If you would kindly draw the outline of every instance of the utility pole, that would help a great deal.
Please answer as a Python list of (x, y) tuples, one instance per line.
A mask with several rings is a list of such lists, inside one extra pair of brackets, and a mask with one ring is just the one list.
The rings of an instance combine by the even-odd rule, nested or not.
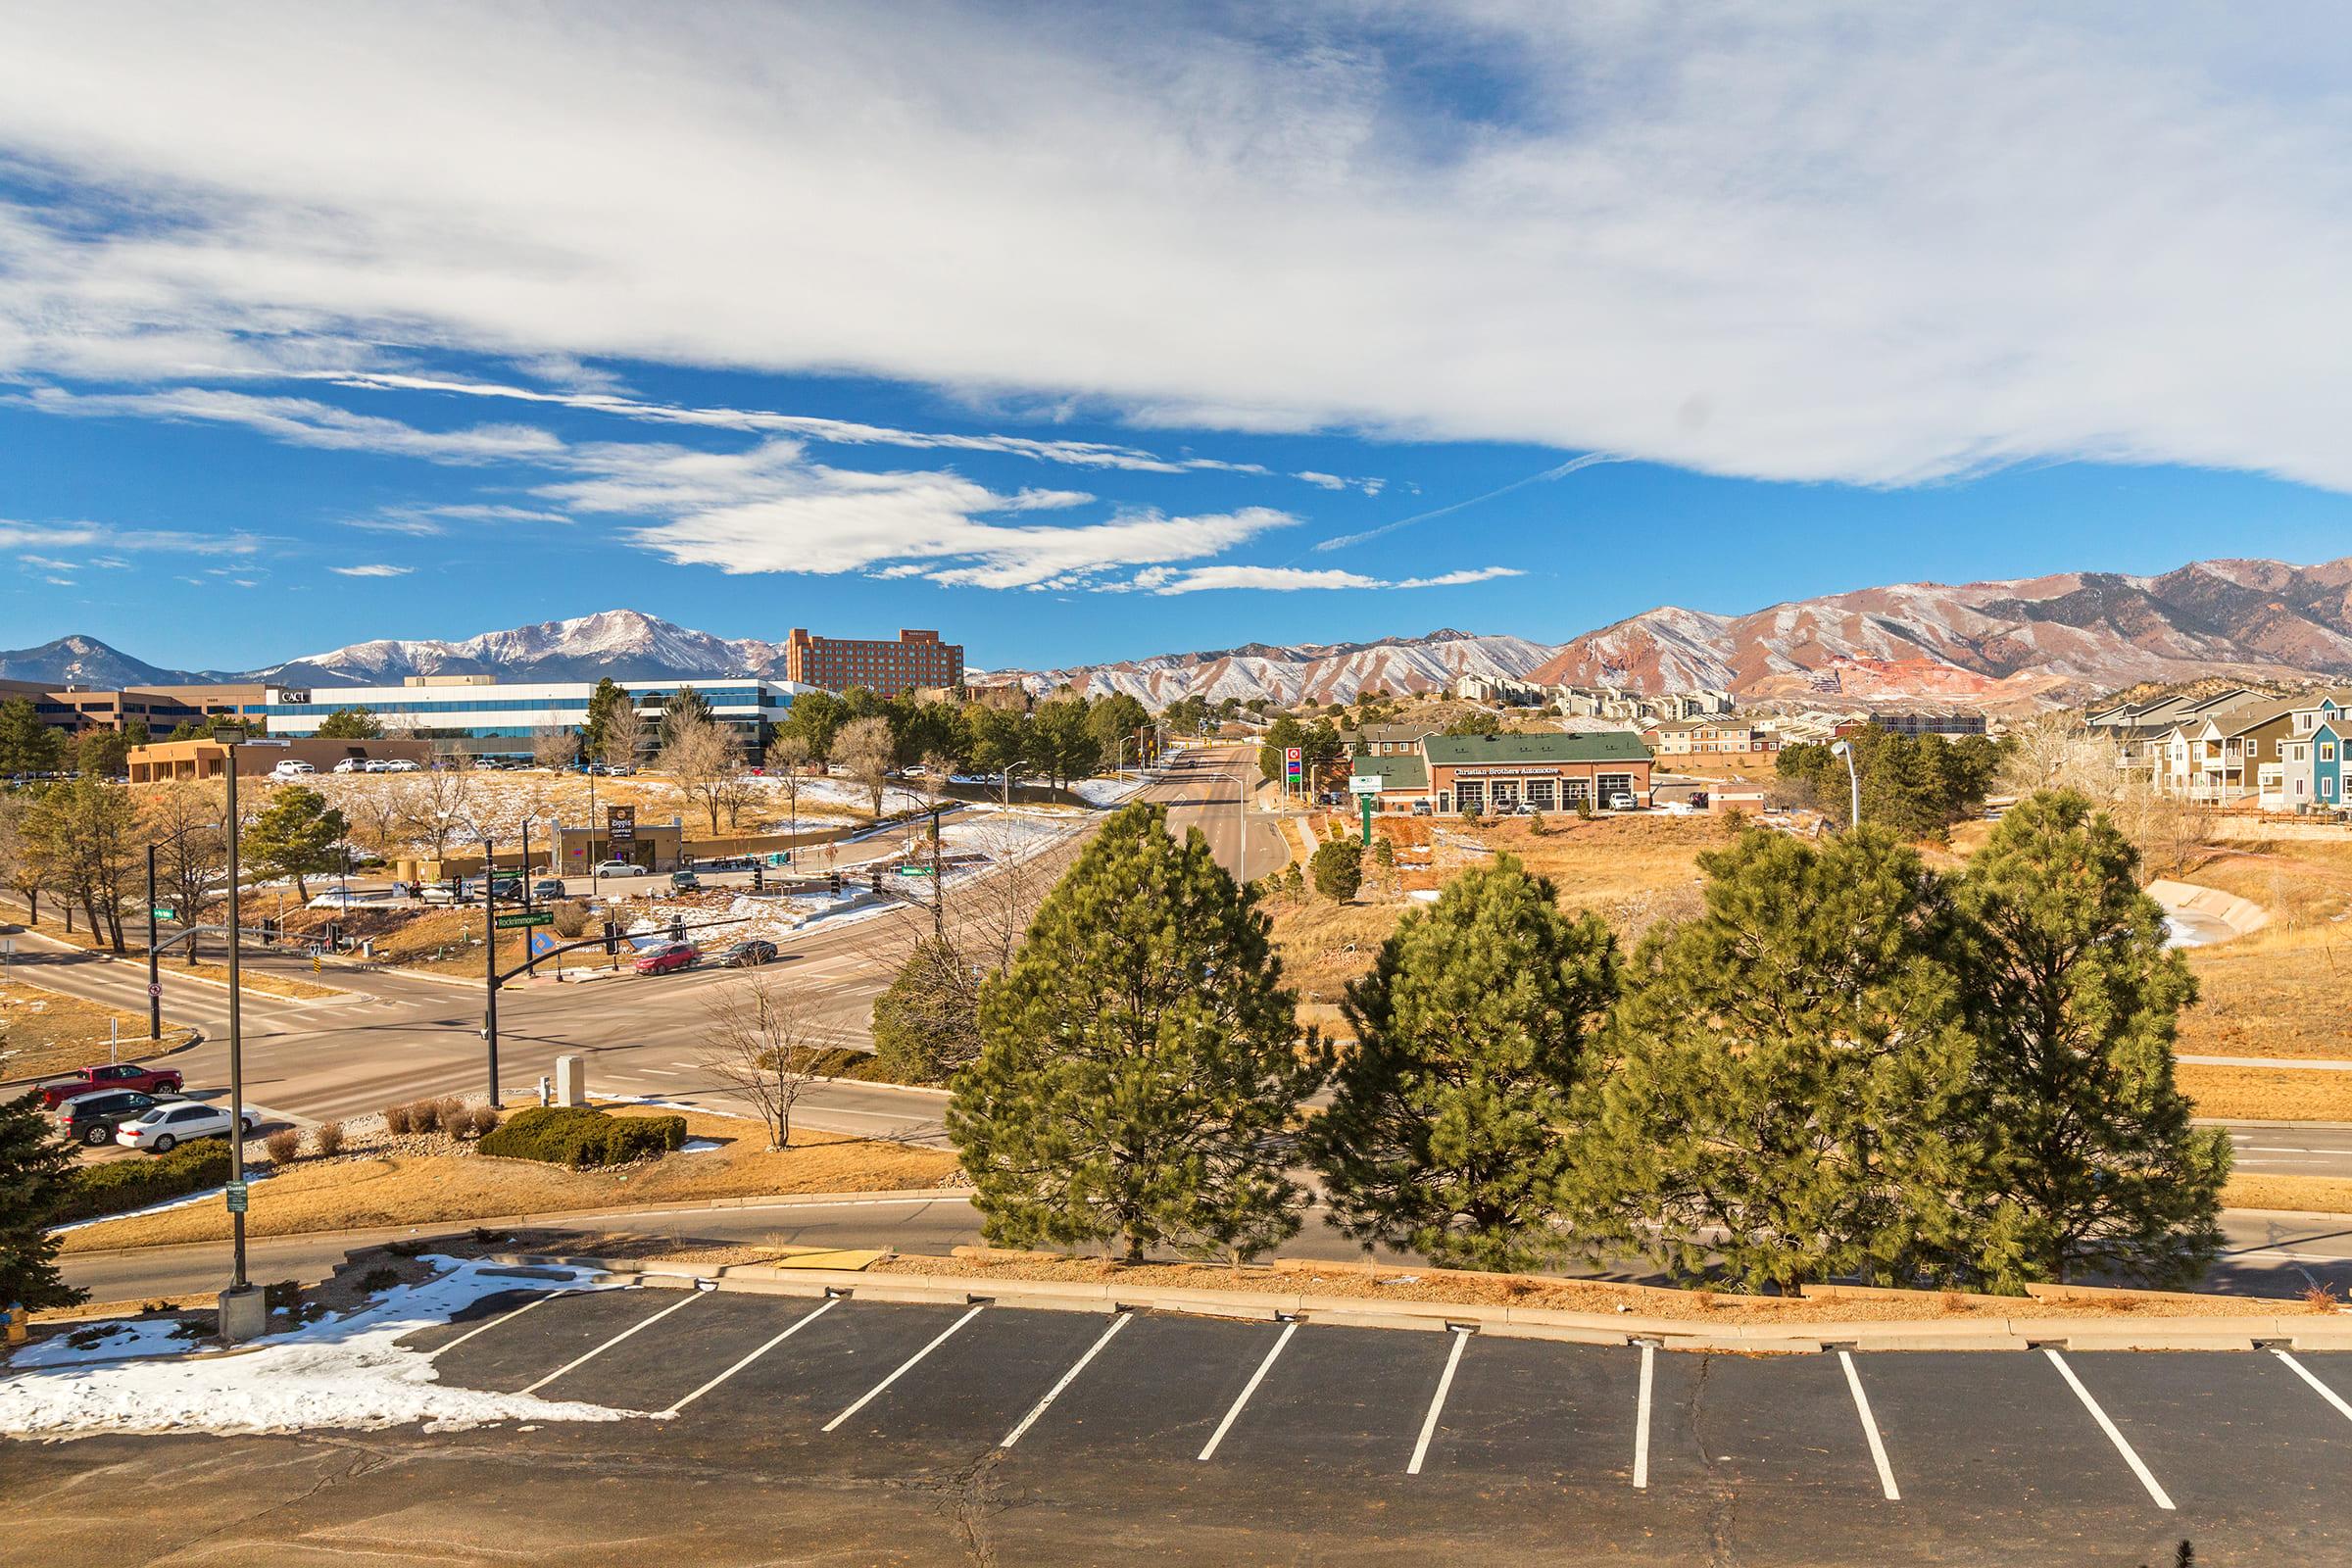
[(933, 892), (932, 905), (935, 940), (944, 940), (944, 898), (942, 886), (941, 856), (941, 808), (935, 805), (932, 811), (931, 838), (931, 863)]
[(495, 895), (491, 871), (494, 864), (494, 841), (486, 835), (482, 840), (484, 855), (483, 892), (485, 915), (485, 1038), (486, 1042), (489, 1102), (494, 1109), (500, 1106), (497, 997), (499, 986), (496, 947)]
[(157, 846), (152, 842), (147, 846), (146, 862), (147, 908), (147, 970), (151, 1043), (160, 1042), (160, 976), (156, 907), (157, 888)]
[(240, 815), (237, 802), (238, 753), (240, 745), (285, 746), (287, 742), (225, 740), (226, 777), (228, 1033), (230, 1184), (227, 1198), (232, 1229), (232, 1278), (229, 1288), (220, 1295), (219, 1324), (221, 1338), (229, 1344), (267, 1331), (267, 1308), (247, 1280), (244, 1146), (245, 1138), (241, 1057), (241, 999)]

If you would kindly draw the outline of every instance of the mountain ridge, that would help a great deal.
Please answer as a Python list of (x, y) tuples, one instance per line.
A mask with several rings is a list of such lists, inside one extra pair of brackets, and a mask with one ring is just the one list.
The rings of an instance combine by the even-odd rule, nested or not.
[[(1368, 688), (1406, 693), (1446, 686), (1464, 674), (1541, 684), (1613, 685), (1650, 693), (1716, 686), (1751, 700), (1960, 701), (1994, 708), (2046, 707), (2139, 683), (2217, 675), (2245, 680), (2352, 676), (2352, 557), (2305, 565), (2255, 558), (2216, 558), (2151, 575), (2075, 570), (2025, 578), (1891, 584), (1793, 600), (1734, 615), (1667, 604), (1557, 643), (1443, 627), (1424, 634), (1331, 643), (1251, 643), (1038, 670), (971, 670), (973, 684), (1132, 695), (1156, 708), (1181, 698), (1348, 701)], [(393, 684), (410, 675), (490, 674), (513, 680), (647, 679), (780, 676), (785, 661), (781, 642), (717, 636), (626, 608), (451, 639), (372, 639), (239, 673), (162, 669), (80, 633), (0, 655), (0, 678), (109, 687), (262, 679), (302, 686)]]

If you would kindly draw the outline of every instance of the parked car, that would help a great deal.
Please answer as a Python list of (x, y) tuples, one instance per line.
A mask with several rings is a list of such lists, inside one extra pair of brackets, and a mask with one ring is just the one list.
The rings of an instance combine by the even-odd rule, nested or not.
[(700, 956), (699, 952), (692, 944), (677, 942), (641, 954), (634, 961), (634, 971), (640, 974), (654, 974), (679, 970), (693, 966)]
[(774, 942), (755, 938), (737, 941), (724, 950), (720, 956), (722, 964), (729, 967), (755, 966), (774, 960), (779, 954)]
[[(185, 1101), (167, 1101), (121, 1124), (114, 1135), (116, 1144), (159, 1154), (190, 1140), (230, 1135), (232, 1122), (226, 1107)], [(248, 1137), (260, 1123), (257, 1114), (247, 1107), (237, 1119)]]
[(701, 886), (698, 874), (692, 870), (680, 870), (672, 873), (669, 878), (669, 886), (676, 891), (690, 891), (699, 890)]
[[(520, 903), (524, 887), (520, 878), (502, 876), (489, 879), (488, 887), (491, 898), (500, 902)], [(462, 885), (460, 896), (462, 902), (474, 902), (482, 898), (484, 878), (467, 878)]]
[(1608, 797), (1606, 804), (1608, 808), (1614, 810), (1633, 810), (1636, 807), (1636, 799), (1631, 793), (1619, 792)]
[(600, 877), (632, 876), (644, 874), (643, 869), (632, 862), (613, 859), (597, 864), (592, 874)]
[(369, 770), (368, 760), (356, 758), (348, 758), (335, 762), (330, 771), (337, 774), (347, 774), (364, 773)]
[(390, 773), (405, 773), (420, 771), (419, 764), (412, 760), (399, 759), (386, 760), (382, 765), (382, 771)]
[(315, 775), (317, 770), (313, 764), (296, 760), (289, 759), (280, 761), (270, 770), (271, 778), (282, 780)]
[(537, 900), (556, 900), (565, 897), (565, 885), (562, 879), (554, 878), (543, 878), (533, 882), (530, 889), (531, 897)]
[(137, 1091), (155, 1095), (180, 1092), (183, 1080), (179, 1071), (171, 1069), (148, 1069), (133, 1062), (82, 1067), (68, 1078), (39, 1085), (42, 1108), (51, 1109), (72, 1099), (98, 1091)]
[(140, 1091), (105, 1091), (81, 1095), (61, 1103), (54, 1114), (60, 1137), (70, 1141), (97, 1147), (113, 1142), (119, 1126), (167, 1102)]

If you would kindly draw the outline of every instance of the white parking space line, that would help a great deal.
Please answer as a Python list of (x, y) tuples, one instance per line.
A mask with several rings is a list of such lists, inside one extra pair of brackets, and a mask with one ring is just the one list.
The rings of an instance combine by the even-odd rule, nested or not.
[(2120, 1431), (2056, 1349), (2045, 1348), (2044, 1352), (2132, 1470), (2157, 1505), (2164, 1510), (2173, 1511), (2176, 1505)]
[(962, 1315), (849, 1407), (824, 1425), (821, 1431), (832, 1432), (883, 1393), (983, 1310), (986, 1302), (973, 1305)]
[(1298, 1327), (1298, 1321), (1287, 1321), (1274, 1344), (1212, 1434), (1198, 1457), (1199, 1461), (1207, 1461), (1211, 1457)]
[(1900, 1494), (1893, 1477), (1885, 1445), (1851, 1353), (1840, 1349), (1839, 1358), (1881, 1483), (1884, 1496), (1889, 1500), (1900, 1500)]
[(1452, 1341), (1444, 1369), (1419, 1433), (1417, 1442), (1406, 1470), (1407, 1475), (1420, 1474), (1449, 1390), (1470, 1334), (1455, 1328), (1451, 1333)]
[(1646, 1344), (1642, 1347), (1637, 1417), (1636, 1446), (1632, 1485), (1638, 1490), (1646, 1490), (1648, 1475), (1648, 1454), (1651, 1417), (1655, 1347)]
[(1105, 1330), (1002, 1441), (998, 1446), (1010, 1449), (1132, 1317), (1131, 1313), (1122, 1311), (1115, 1314)]
[(840, 1302), (843, 1298), (830, 1296), (820, 1305), (797, 1319), (788, 1327), (697, 1389), (678, 1399), (662, 1414), (674, 1415), (687, 1405), (734, 1376)]
[(432, 1360), (475, 1337), (514, 1318), (550, 1300), (577, 1293), (568, 1288), (539, 1295), (522, 1305), (477, 1326), (430, 1352), (426, 1359)]
[(707, 1293), (698, 1288), (686, 1292), (681, 1299), (658, 1311), (521, 1390), (519, 1394), (528, 1396), (662, 1319), (698, 1299)]
[(645, 1066), (638, 1066), (631, 1069), (637, 1072), (664, 1076), (680, 1076), (679, 1073), (667, 1069)]
[(2273, 1352), (2338, 1412), (2352, 1421), (2352, 1403), (2323, 1382), (2285, 1350), (2274, 1348)]

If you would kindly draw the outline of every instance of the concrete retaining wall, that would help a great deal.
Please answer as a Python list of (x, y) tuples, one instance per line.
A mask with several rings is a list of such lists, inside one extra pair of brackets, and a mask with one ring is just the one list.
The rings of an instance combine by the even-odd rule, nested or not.
[(2271, 917), (2268, 910), (2249, 901), (2217, 889), (2166, 879), (2157, 879), (2144, 890), (2169, 912), (2177, 913), (2187, 910), (2221, 922), (2236, 935), (2247, 935), (2267, 925)]

